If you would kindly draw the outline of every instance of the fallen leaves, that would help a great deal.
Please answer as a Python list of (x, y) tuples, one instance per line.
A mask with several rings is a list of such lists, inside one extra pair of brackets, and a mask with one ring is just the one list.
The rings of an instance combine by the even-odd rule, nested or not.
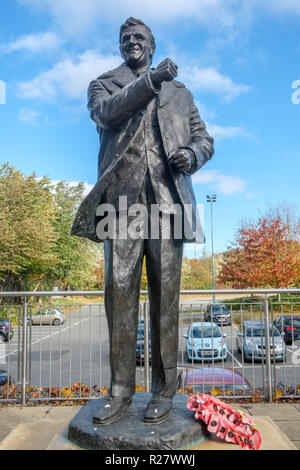
[[(105, 386), (101, 386), (95, 385), (92, 387), (79, 382), (75, 382), (71, 386), (53, 387), (37, 387), (27, 385), (26, 390), (28, 405), (39, 405), (39, 403), (63, 406), (67, 406), (82, 405), (91, 399), (100, 398), (108, 394), (110, 390)], [(266, 400), (262, 389), (254, 389), (245, 396), (242, 390), (236, 390), (228, 389), (225, 391), (217, 387), (212, 386), (207, 395), (218, 396), (228, 402), (234, 402), (244, 404), (264, 402)], [(273, 392), (273, 398), (274, 402), (283, 402), (292, 403), (300, 399), (300, 383), (296, 386), (286, 385), (279, 383)], [(20, 402), (21, 394), (21, 389), (20, 385), (10, 385), (6, 384), (0, 388), (0, 399), (4, 401), (0, 406), (6, 406), (5, 400)], [(198, 386), (196, 390), (191, 386), (187, 386), (181, 389), (177, 393), (188, 395), (199, 393)], [(140, 385), (136, 385), (136, 392), (146, 392), (145, 384)]]

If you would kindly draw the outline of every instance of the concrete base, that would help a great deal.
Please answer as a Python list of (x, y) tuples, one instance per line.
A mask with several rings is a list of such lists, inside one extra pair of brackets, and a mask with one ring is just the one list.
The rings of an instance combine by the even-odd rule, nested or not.
[(171, 414), (167, 420), (157, 425), (145, 424), (143, 420), (146, 407), (151, 397), (151, 394), (141, 393), (137, 393), (133, 398), (132, 404), (120, 419), (110, 424), (104, 425), (95, 425), (92, 421), (93, 416), (99, 405), (103, 399), (93, 400), (83, 407), (71, 422), (69, 426), (68, 435), (69, 439), (85, 449), (110, 450), (170, 450), (187, 449), (192, 446), (204, 441), (207, 437), (206, 427), (194, 419), (194, 413), (189, 411), (186, 406), (188, 397), (178, 395), (174, 398), (173, 407)]
[[(0, 408), (1, 432), (6, 430), (7, 435), (0, 433), (0, 450), (83, 450), (68, 439), (68, 431), (69, 423), (82, 407), (75, 406), (58, 406), (24, 407), (15, 406)], [(300, 405), (280, 404), (272, 405), (266, 404), (252, 405), (248, 404), (242, 407), (237, 403), (232, 406), (237, 409), (243, 409), (252, 416), (262, 435), (262, 443), (261, 450), (291, 450), (300, 449), (299, 428), (295, 427), (300, 421)], [(209, 438), (199, 444), (189, 447), (189, 451), (204, 450), (241, 450), (238, 446), (222, 441), (211, 434)], [(288, 426), (285, 421), (293, 417)], [(284, 429), (278, 428), (284, 423)], [(270, 419), (268, 413), (272, 415)]]

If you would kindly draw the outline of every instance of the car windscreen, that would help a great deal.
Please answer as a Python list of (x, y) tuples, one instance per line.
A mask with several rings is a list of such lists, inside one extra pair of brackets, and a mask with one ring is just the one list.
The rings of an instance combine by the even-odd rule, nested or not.
[[(246, 331), (246, 336), (249, 337), (264, 337), (265, 335), (265, 329), (263, 328), (258, 327), (254, 327), (252, 328), (248, 328)], [(281, 335), (277, 329), (272, 330), (270, 327), (269, 333), (271, 338), (274, 334), (274, 337), (279, 336)]]
[(193, 384), (190, 384), (185, 387), (186, 392), (199, 393), (210, 393), (213, 388), (218, 390), (227, 392), (228, 391), (232, 391), (238, 393), (238, 392), (242, 392), (250, 390), (250, 387), (246, 384), (214, 384), (206, 384), (202, 385), (195, 384), (193, 387)]
[(206, 327), (194, 327), (191, 332), (191, 336), (194, 338), (211, 338), (209, 337), (217, 338), (221, 337), (221, 333), (219, 328), (215, 326), (213, 327), (208, 326)]
[(212, 312), (227, 311), (227, 308), (223, 305), (215, 305), (211, 306), (211, 308)]

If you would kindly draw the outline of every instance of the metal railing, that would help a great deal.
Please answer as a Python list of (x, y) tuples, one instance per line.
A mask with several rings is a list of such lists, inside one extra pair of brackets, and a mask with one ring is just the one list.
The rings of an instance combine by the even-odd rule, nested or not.
[[(300, 397), (300, 335), (295, 337), (300, 313), (300, 289), (265, 289), (231, 290), (190, 290), (181, 292), (178, 353), (179, 393), (210, 392), (222, 397), (238, 398), (249, 397), (256, 394), (270, 402), (279, 397)], [(0, 330), (0, 390), (0, 401), (16, 401), (24, 405), (30, 401), (90, 400), (107, 392), (110, 380), (109, 365), (109, 345), (104, 302), (90, 303), (87, 298), (104, 297), (104, 291), (44, 292), (1, 292), (0, 318), (7, 318), (7, 333), (11, 339), (1, 344), (1, 325)], [(137, 387), (142, 390), (151, 391), (151, 340), (149, 326), (149, 305), (146, 291), (141, 291), (139, 327), (143, 334), (138, 336), (137, 353)], [(86, 303), (71, 304), (55, 303), (58, 297), (83, 297)], [(283, 333), (285, 329), (285, 317), (291, 317), (291, 344), (285, 344)], [(212, 296), (216, 296), (217, 305), (224, 304), (228, 315), (215, 315)], [(296, 294), (293, 301), (280, 300), (268, 297), (282, 294)], [(64, 321), (56, 321), (52, 310), (64, 311)], [(31, 301), (38, 297), (48, 301), (39, 306)], [(5, 298), (14, 299), (19, 302), (5, 304)], [(236, 301), (232, 296), (240, 296)], [(194, 328), (198, 337), (194, 337)]]

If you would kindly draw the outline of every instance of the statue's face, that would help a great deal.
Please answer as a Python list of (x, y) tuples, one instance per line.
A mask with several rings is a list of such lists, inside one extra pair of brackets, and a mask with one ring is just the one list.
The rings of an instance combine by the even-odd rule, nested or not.
[(127, 64), (128, 65), (134, 67), (142, 67), (151, 64), (152, 58), (154, 52), (153, 47), (151, 41), (151, 36), (147, 29), (140, 25), (137, 25), (126, 28), (122, 35), (121, 40), (120, 48), (122, 56)]

